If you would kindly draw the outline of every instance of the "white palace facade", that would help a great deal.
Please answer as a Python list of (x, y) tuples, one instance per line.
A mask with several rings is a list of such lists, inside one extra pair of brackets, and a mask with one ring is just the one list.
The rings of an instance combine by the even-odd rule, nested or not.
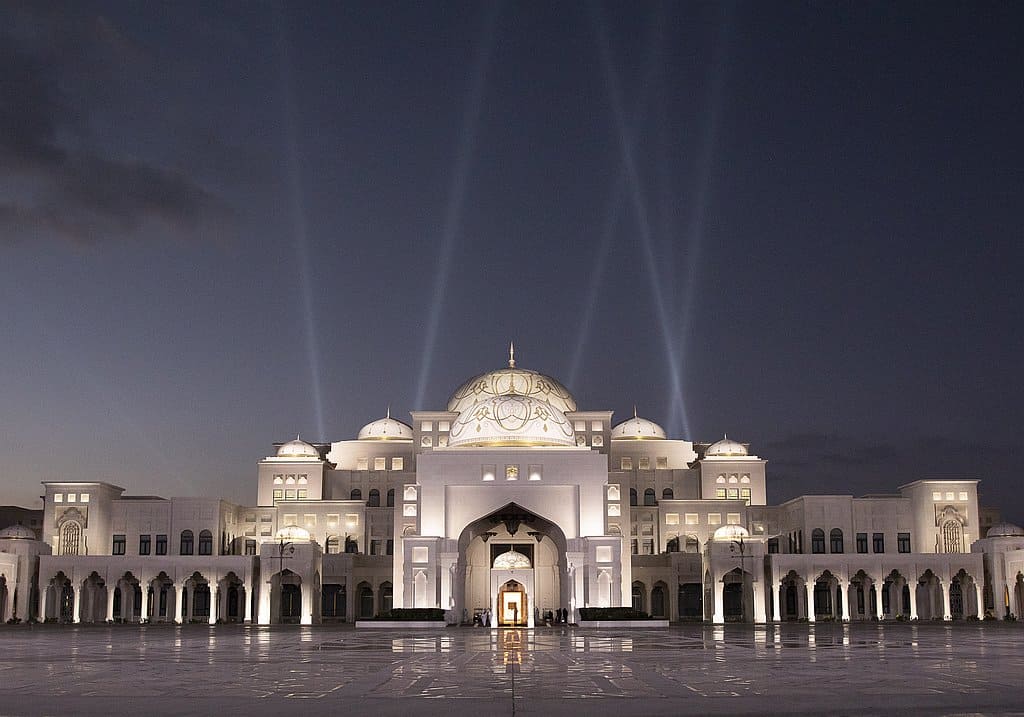
[(534, 625), (563, 610), (575, 622), (582, 607), (630, 606), (664, 620), (729, 621), (940, 619), (1020, 615), (1024, 606), (1024, 530), (1005, 523), (981, 533), (976, 480), (915, 480), (884, 496), (811, 495), (768, 506), (766, 496), (766, 460), (731, 438), (706, 443), (668, 438), (660, 425), (635, 415), (615, 424), (610, 410), (583, 410), (558, 380), (516, 366), (511, 356), (507, 366), (472, 378), (456, 389), (444, 410), (412, 412), (410, 424), (388, 416), (367, 424), (354, 439), (321, 444), (290, 439), (257, 464), (257, 501), (248, 507), (213, 498), (133, 496), (109, 482), (45, 481), (42, 539), (19, 525), (0, 531), (0, 617), (68, 622), (104, 621), (293, 623), (351, 622), (402, 607), (442, 607), (450, 623), (465, 623), (489, 611), (493, 625)]

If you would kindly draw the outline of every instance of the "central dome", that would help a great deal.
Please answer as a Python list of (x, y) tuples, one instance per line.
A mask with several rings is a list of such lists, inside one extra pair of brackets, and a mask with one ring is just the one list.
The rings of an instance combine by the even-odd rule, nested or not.
[(529, 396), (510, 394), (484, 399), (461, 411), (459, 416), (452, 425), (449, 435), (449, 447), (468, 446), (575, 446), (572, 426), (562, 411), (549, 403)]
[(510, 347), (510, 355), (508, 367), (475, 376), (464, 383), (454, 392), (448, 402), (447, 410), (461, 413), (478, 403), (497, 396), (514, 395), (538, 399), (549, 404), (562, 413), (575, 411), (577, 407), (575, 400), (568, 390), (557, 380), (531, 370), (516, 367), (512, 347)]

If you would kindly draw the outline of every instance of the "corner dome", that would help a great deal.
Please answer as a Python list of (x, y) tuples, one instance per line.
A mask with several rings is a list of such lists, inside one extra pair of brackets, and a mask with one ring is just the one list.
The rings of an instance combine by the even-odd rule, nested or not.
[(357, 436), (357, 440), (389, 440), (412, 441), (414, 436), (412, 427), (391, 417), (389, 408), (386, 416), (365, 425), (359, 432)]
[(550, 377), (531, 370), (515, 367), (514, 347), (510, 346), (509, 367), (499, 369), (475, 376), (464, 383), (452, 394), (448, 402), (447, 410), (460, 413), (475, 406), (476, 404), (498, 396), (514, 395), (537, 399), (547, 403), (562, 413), (575, 411), (577, 407), (575, 400), (568, 390), (558, 381)]
[(713, 535), (713, 540), (718, 541), (725, 541), (749, 537), (749, 532), (743, 526), (732, 524), (727, 524), (716, 529)]
[(638, 416), (635, 411), (633, 417), (614, 426), (611, 430), (611, 440), (666, 440), (666, 434), (663, 428), (652, 421)]
[(281, 445), (278, 450), (276, 455), (280, 458), (294, 458), (320, 460), (320, 455), (314, 446), (298, 438), (287, 442)]
[(0, 539), (37, 540), (34, 531), (27, 527), (20, 525), (12, 525), (0, 531)]
[(294, 524), (285, 526), (279, 529), (275, 535), (275, 540), (282, 540), (294, 543), (306, 543), (311, 542), (311, 537), (309, 532), (303, 528)]
[(748, 450), (744, 445), (736, 441), (729, 439), (725, 436), (722, 440), (717, 441), (708, 447), (705, 453), (705, 457), (744, 457), (748, 456)]
[(998, 523), (990, 527), (986, 534), (986, 538), (1003, 537), (1024, 537), (1024, 528), (1010, 523)]
[(575, 440), (571, 424), (562, 411), (547, 402), (524, 395), (511, 394), (498, 396), (477, 402), (470, 408), (463, 410), (453, 423), (449, 435), (449, 447), (472, 446), (575, 446)]

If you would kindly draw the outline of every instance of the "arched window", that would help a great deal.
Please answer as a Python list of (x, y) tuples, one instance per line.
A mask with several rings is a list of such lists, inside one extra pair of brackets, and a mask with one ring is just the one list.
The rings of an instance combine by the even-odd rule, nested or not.
[(202, 530), (199, 535), (198, 554), (201, 555), (212, 555), (212, 536), (211, 532), (207, 530)]
[(636, 488), (630, 488), (630, 506), (638, 506), (638, 494)]
[(812, 531), (811, 542), (811, 549), (814, 554), (825, 554), (825, 535), (823, 529), (817, 528)]
[(361, 490), (357, 488), (351, 490), (350, 495), (350, 500), (362, 500), (362, 495)]
[(644, 506), (652, 506), (657, 505), (656, 496), (655, 492), (653, 488), (647, 488), (644, 493)]
[(181, 532), (180, 541), (180, 546), (179, 555), (193, 555), (194, 551), (194, 533), (190, 530), (185, 530)]
[(948, 553), (962, 553), (962, 527), (958, 520), (953, 519), (945, 522), (942, 527), (943, 547), (943, 552)]
[(368, 506), (371, 507), (380, 507), (380, 491), (375, 488), (369, 491)]
[(62, 555), (79, 555), (81, 544), (81, 524), (76, 521), (67, 521), (61, 529), (60, 551)]
[(680, 542), (678, 537), (673, 537), (667, 541), (666, 550), (670, 553), (676, 552), (680, 552)]
[(326, 541), (326, 554), (339, 554), (341, 550), (339, 537), (335, 535), (328, 537)]
[(674, 493), (672, 488), (664, 488), (663, 493), (662, 500), (670, 500), (674, 498)]
[(387, 491), (386, 498), (386, 507), (394, 507), (395, 503), (395, 489), (392, 488)]
[(684, 551), (688, 553), (700, 553), (698, 538), (694, 535), (686, 535), (684, 542)]
[(844, 552), (844, 544), (843, 533), (839, 528), (835, 528), (830, 531), (830, 552), (834, 554), (840, 554)]

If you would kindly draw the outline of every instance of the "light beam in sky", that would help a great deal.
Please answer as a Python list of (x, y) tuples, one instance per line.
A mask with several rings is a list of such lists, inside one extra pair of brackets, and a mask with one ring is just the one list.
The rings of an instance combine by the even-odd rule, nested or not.
[(463, 113), (462, 134), (452, 173), (452, 179), (444, 221), (430, 309), (425, 332), (424, 346), (420, 356), (421, 363), (413, 408), (420, 409), (424, 407), (425, 394), (432, 368), (437, 336), (454, 245), (461, 226), (466, 189), (481, 114), (487, 69), (501, 7), (500, 1), (490, 4), (486, 12), (470, 80), (470, 86)]
[(324, 440), (326, 435), (323, 410), (319, 350), (317, 343), (315, 313), (312, 288), (312, 270), (309, 259), (308, 230), (296, 132), (296, 111), (292, 85), (291, 55), (283, 7), (278, 6), (277, 21), (281, 72), (280, 77), (283, 102), (283, 120), (290, 205), (294, 228), (293, 234), (298, 264), (299, 284), (302, 295), (304, 329), (312, 392), (314, 415), (318, 432), (317, 440)]

